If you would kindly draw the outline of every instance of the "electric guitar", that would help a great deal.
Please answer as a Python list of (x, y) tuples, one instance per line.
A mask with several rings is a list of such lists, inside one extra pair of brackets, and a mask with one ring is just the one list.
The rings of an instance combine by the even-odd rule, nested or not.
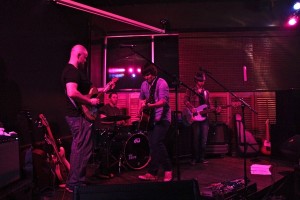
[(49, 124), (47, 120), (43, 114), (39, 114), (39, 117), (42, 123), (46, 128), (47, 130), (47, 134), (45, 135), (45, 139), (47, 143), (51, 145), (53, 148), (54, 153), (55, 154), (51, 155), (52, 161), (52, 163), (54, 166), (55, 173), (57, 177), (61, 183), (65, 183), (68, 174), (70, 170), (70, 164), (65, 157), (65, 151), (63, 147), (58, 148), (56, 144), (55, 140), (51, 131)]
[[(147, 131), (149, 127), (148, 126), (152, 123), (151, 116), (154, 110), (152, 107), (152, 109), (148, 108), (145, 108), (140, 111), (140, 118), (138, 126), (138, 130), (143, 131)], [(153, 103), (153, 100), (147, 99), (149, 100), (146, 100), (145, 104), (147, 105), (147, 103)]]
[[(154, 118), (153, 113), (155, 109), (153, 108), (144, 107), (140, 112), (141, 116), (138, 127), (138, 130), (145, 131), (149, 130), (148, 129), (153, 127), (154, 123)], [(150, 90), (149, 97), (150, 98), (146, 99), (145, 104), (146, 106), (149, 102), (151, 104), (155, 103), (155, 99), (154, 98), (156, 86), (158, 79), (159, 78), (156, 78), (151, 86)]]
[[(86, 96), (89, 98), (96, 98), (100, 99), (100, 98), (103, 94), (109, 90), (114, 88), (115, 86), (115, 84), (118, 80), (118, 78), (113, 78), (103, 89), (103, 91), (99, 92), (98, 93), (98, 89), (94, 87), (90, 89), (89, 94), (85, 95)], [(99, 106), (93, 106), (84, 104), (82, 105), (81, 106), (82, 110), (85, 116), (88, 120), (93, 121), (96, 119), (98, 112)]]
[(219, 106), (216, 108), (206, 108), (209, 106), (206, 104), (201, 105), (196, 108), (197, 111), (194, 113), (193, 113), (187, 108), (184, 109), (182, 114), (183, 114), (185, 120), (188, 124), (192, 124), (195, 121), (204, 121), (207, 117), (206, 113), (207, 114), (216, 111), (218, 107), (221, 107), (222, 109), (233, 106), (235, 107), (241, 105), (241, 103), (239, 102), (233, 102), (233, 103), (229, 105), (225, 105)]
[(271, 144), (270, 140), (269, 125), (269, 119), (267, 119), (266, 122), (266, 137), (263, 143), (263, 147), (262, 145), (261, 150), (262, 154), (267, 155), (271, 155)]

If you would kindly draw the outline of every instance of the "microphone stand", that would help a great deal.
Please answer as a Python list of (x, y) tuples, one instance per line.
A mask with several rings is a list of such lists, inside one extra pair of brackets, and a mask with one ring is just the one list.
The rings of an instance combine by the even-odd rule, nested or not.
[[(208, 71), (203, 69), (203, 70), (206, 74), (209, 77), (213, 80), (224, 89), (228, 92), (234, 97), (241, 102), (242, 114), (242, 121), (241, 121), (243, 125), (243, 130), (244, 148), (244, 152), (243, 157), (244, 163), (243, 161), (244, 167), (244, 185), (245, 183), (244, 197), (248, 196), (247, 195), (247, 190), (248, 182), (250, 182), (250, 181), (247, 177), (247, 173), (246, 166), (247, 168), (246, 161), (246, 156), (247, 146), (246, 142), (245, 119), (244, 120), (245, 112), (244, 114), (245, 107), (249, 108), (250, 110), (256, 114), (258, 114), (258, 112), (252, 108), (249, 104), (244, 101), (243, 98), (241, 98), (237, 96), (223, 85), (212, 76)], [(241, 133), (241, 130), (240, 131)]]
[(176, 156), (177, 175), (177, 178), (180, 182), (181, 178), (180, 170), (179, 157), (179, 147), (178, 143), (179, 139), (178, 118), (178, 89), (180, 85), (181, 85), (188, 89), (196, 94), (192, 89), (182, 82), (176, 76), (172, 75), (163, 69), (141, 54), (134, 49), (134, 45), (131, 45), (127, 47), (135, 53), (145, 60), (149, 63), (153, 64), (157, 69), (167, 75), (168, 77), (173, 78), (173, 83), (175, 86), (175, 121), (174, 125), (176, 132), (175, 138)]

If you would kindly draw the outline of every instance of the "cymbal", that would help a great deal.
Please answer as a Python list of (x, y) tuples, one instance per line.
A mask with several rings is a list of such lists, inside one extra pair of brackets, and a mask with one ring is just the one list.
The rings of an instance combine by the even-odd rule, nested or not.
[(124, 120), (130, 119), (130, 116), (122, 115), (118, 115), (114, 116), (108, 116), (101, 119), (103, 121), (108, 122), (112, 122)]

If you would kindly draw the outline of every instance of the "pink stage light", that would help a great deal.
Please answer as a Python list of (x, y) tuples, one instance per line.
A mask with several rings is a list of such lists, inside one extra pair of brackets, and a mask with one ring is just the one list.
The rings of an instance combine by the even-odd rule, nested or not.
[(133, 71), (133, 68), (129, 67), (131, 68), (128, 68), (128, 72), (130, 73), (133, 73), (134, 69)]
[(289, 26), (293, 26), (297, 24), (298, 22), (298, 16), (294, 15), (292, 16), (288, 19), (288, 22), (287, 22)]

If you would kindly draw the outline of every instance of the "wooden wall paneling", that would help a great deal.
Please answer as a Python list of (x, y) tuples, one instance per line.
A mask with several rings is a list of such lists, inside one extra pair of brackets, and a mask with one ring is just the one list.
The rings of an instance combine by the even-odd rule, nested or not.
[[(245, 106), (244, 112), (245, 122), (245, 128), (251, 132), (253, 131), (253, 128), (255, 123), (254, 119), (255, 115), (249, 108)], [(236, 95), (236, 96), (241, 98), (253, 108), (255, 109), (254, 104), (254, 96), (253, 92), (238, 92), (234, 94)], [(242, 106), (239, 106), (239, 107), (232, 109), (233, 120), (232, 123), (235, 124), (235, 114), (239, 113), (242, 117)], [(231, 102), (239, 102), (235, 97), (231, 96)]]
[(257, 130), (257, 136), (261, 138), (265, 138), (266, 130), (266, 120), (269, 119), (269, 123), (272, 124), (276, 124), (276, 96), (275, 92), (256, 92), (255, 95), (255, 109), (257, 110), (258, 114), (257, 114), (255, 119), (256, 123), (255, 126), (255, 130)]
[[(219, 92), (210, 92), (210, 103), (211, 107), (222, 106), (228, 105), (230, 104), (230, 100), (228, 94), (229, 93)], [(210, 122), (221, 122), (226, 124), (229, 125), (230, 121), (229, 122), (230, 116), (230, 107), (222, 109), (222, 110), (220, 114), (216, 116), (215, 113), (211, 113), (209, 114), (209, 118)]]
[(129, 115), (131, 116), (130, 121), (131, 123), (135, 121), (138, 121), (140, 119), (139, 116), (139, 109), (141, 105), (141, 101), (139, 99), (139, 92), (135, 92), (131, 93), (128, 93), (128, 101)]
[[(264, 138), (265, 134), (265, 121), (269, 118), (271, 124), (276, 124), (276, 101), (275, 92), (239, 92), (234, 94), (242, 98), (254, 109), (259, 113), (255, 115), (251, 110), (245, 107), (245, 117), (246, 127), (255, 137)], [(138, 115), (141, 102), (139, 99), (139, 92), (118, 92), (119, 98), (118, 107), (122, 109), (126, 109), (126, 115), (129, 115), (131, 117), (128, 121), (129, 124), (132, 124), (132, 122), (140, 120)], [(231, 131), (235, 131), (235, 114), (242, 114), (241, 106), (236, 107), (232, 106), (221, 110), (221, 114), (217, 116), (217, 121), (220, 122), (225, 123)], [(231, 105), (239, 101), (227, 92), (210, 92), (210, 101), (211, 106), (220, 105)], [(178, 111), (182, 111), (185, 107), (184, 102), (184, 98), (185, 92), (181, 91), (178, 94)], [(175, 91), (171, 90), (170, 93), (170, 106), (173, 112), (176, 108), (175, 101)], [(213, 122), (216, 120), (215, 116), (212, 112), (209, 116), (210, 121)], [(108, 94), (104, 94), (104, 102), (107, 103), (108, 101)]]
[[(184, 102), (184, 98), (185, 92), (178, 92), (178, 111), (182, 111), (185, 107)], [(170, 94), (170, 106), (172, 111), (175, 111), (176, 109), (176, 98), (175, 100), (176, 96), (175, 91), (171, 91)]]

